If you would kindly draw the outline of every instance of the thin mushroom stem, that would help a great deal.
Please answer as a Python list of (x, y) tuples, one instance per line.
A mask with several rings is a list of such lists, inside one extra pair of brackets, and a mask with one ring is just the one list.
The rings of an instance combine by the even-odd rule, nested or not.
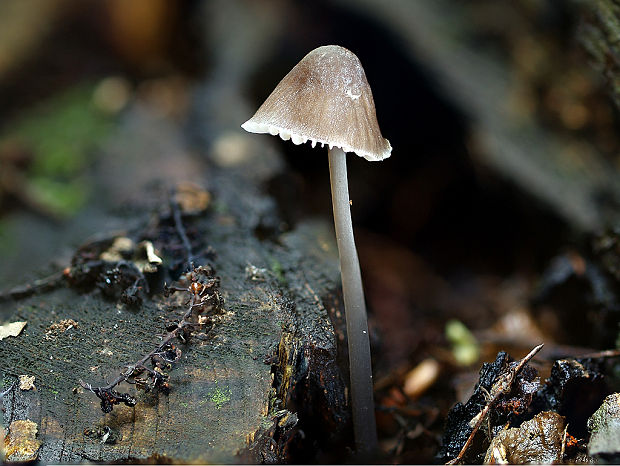
[(376, 450), (378, 446), (374, 408), (371, 357), (366, 310), (359, 263), (353, 234), (347, 176), (346, 155), (342, 148), (329, 149), (329, 164), (335, 229), (339, 254), (347, 331), (349, 355), (351, 399), (354, 433), (357, 452), (371, 452)]

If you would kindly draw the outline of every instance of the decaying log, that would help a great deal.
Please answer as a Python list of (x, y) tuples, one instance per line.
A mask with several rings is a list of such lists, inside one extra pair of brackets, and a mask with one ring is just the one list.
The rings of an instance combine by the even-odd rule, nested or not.
[[(277, 174), (282, 164), (269, 139), (221, 131), (205, 125), (201, 128), (228, 140), (224, 146), (240, 151), (231, 163), (225, 150), (209, 164), (191, 158), (180, 129), (160, 119), (153, 119), (137, 106), (128, 110), (124, 123), (106, 147), (102, 164), (103, 198), (126, 209), (117, 209), (109, 224), (124, 227), (125, 232), (103, 232), (98, 236), (144, 235), (168, 203), (170, 188), (187, 179), (206, 188), (212, 199), (205, 212), (183, 218), (200, 248), (191, 252), (215, 269), (223, 302), (207, 334), (176, 343), (183, 355), (169, 370), (170, 393), (136, 391), (134, 386), (121, 384), (118, 390), (127, 391), (138, 400), (135, 407), (118, 404), (108, 415), (101, 412), (99, 399), (79, 384), (79, 380), (101, 386), (114, 379), (126, 364), (133, 363), (157, 346), (169, 323), (178, 321), (184, 310), (156, 289), (138, 306), (130, 306), (101, 293), (95, 286), (85, 291), (63, 282), (61, 287), (1, 302), (2, 322), (27, 321), (21, 334), (0, 340), (1, 391), (12, 387), (3, 398), (5, 426), (17, 420), (30, 420), (38, 426), (39, 459), (47, 463), (94, 461), (120, 462), (137, 460), (191, 462), (285, 462), (292, 443), (303, 438), (311, 439), (313, 427), (324, 438), (337, 438), (348, 424), (344, 379), (336, 362), (337, 340), (328, 312), (338, 311), (339, 271), (333, 229), (323, 221), (308, 222), (283, 228), (275, 201), (264, 193), (263, 183)], [(15, 382), (20, 375), (34, 376), (34, 390), (21, 390)], [(64, 328), (51, 325), (71, 319), (76, 323)], [(162, 181), (150, 191), (143, 187), (158, 178)], [(209, 97), (203, 95), (205, 107), (209, 107)]]
[[(221, 280), (220, 291), (224, 301), (223, 311), (214, 317), (214, 324), (204, 340), (190, 339), (187, 344), (178, 343), (184, 354), (170, 372), (170, 394), (134, 392), (138, 402), (134, 408), (121, 405), (105, 416), (99, 408), (99, 399), (78, 385), (78, 379), (99, 383), (114, 378), (124, 365), (151, 351), (165, 331), (166, 322), (179, 317), (159, 293), (148, 298), (136, 309), (107, 298), (97, 291), (85, 293), (67, 286), (5, 304), (5, 315), (11, 320), (28, 321), (21, 334), (0, 341), (2, 377), (7, 387), (18, 375), (35, 375), (35, 390), (23, 391), (16, 386), (4, 397), (5, 423), (26, 419), (38, 424), (41, 446), (38, 458), (46, 462), (117, 461), (163, 457), (184, 462), (231, 462), (241, 452), (245, 461), (276, 461), (285, 459), (287, 441), (294, 435), (295, 421), (310, 413), (303, 403), (311, 403), (315, 416), (321, 416), (333, 430), (346, 423), (344, 386), (336, 360), (336, 338), (326, 310), (327, 297), (336, 290), (339, 276), (331, 230), (322, 223), (308, 223), (278, 237), (278, 241), (259, 240), (255, 233), (257, 223), (269, 216), (276, 218), (273, 204), (264, 201), (251, 180), (221, 170), (210, 179), (220, 214), (210, 209), (191, 226), (203, 236), (214, 252), (211, 262)], [(77, 323), (64, 331), (50, 331), (51, 324), (70, 318)], [(296, 398), (297, 413), (288, 412), (290, 398)], [(277, 435), (276, 440), (265, 441), (263, 437)], [(261, 202), (269, 208), (256, 207)]]

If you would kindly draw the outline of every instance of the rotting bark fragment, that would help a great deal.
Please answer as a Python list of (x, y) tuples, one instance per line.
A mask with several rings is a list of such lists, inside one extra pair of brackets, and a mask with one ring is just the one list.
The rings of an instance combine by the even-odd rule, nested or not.
[(573, 434), (580, 438), (585, 438), (587, 434), (586, 425), (588, 419), (600, 405), (607, 394), (609, 394), (609, 390), (602, 374), (594, 367), (590, 368), (587, 360), (581, 362), (574, 359), (561, 359), (555, 361), (552, 367), (550, 376), (546, 381), (542, 389), (536, 396), (536, 407), (541, 410), (553, 410), (565, 416)]
[[(465, 442), (458, 455), (450, 463), (482, 463), (481, 450), (486, 450), (484, 461), (488, 463), (541, 463), (567, 461), (577, 464), (592, 463), (592, 459), (586, 452), (585, 438), (589, 435), (585, 429), (585, 420), (598, 406), (608, 391), (601, 369), (606, 359), (617, 357), (617, 350), (589, 354), (580, 360), (564, 359), (555, 361), (550, 376), (541, 388), (536, 378), (527, 377), (513, 386), (510, 392), (497, 398), (491, 397), (482, 410), (467, 424), (468, 417), (481, 405), (489, 374), (499, 374), (492, 384), (495, 388), (505, 372), (502, 368), (508, 356), (501, 352), (493, 364), (484, 364), (480, 372), (480, 380), (473, 395), (465, 405), (457, 404), (449, 413), (441, 454), (451, 448), (456, 451), (460, 441)], [(476, 434), (476, 426), (485, 431), (486, 437)], [(537, 373), (531, 367), (525, 366), (522, 372)], [(481, 415), (487, 407), (486, 420), (480, 424)], [(492, 438), (491, 445), (487, 448), (487, 441)], [(560, 417), (564, 427), (558, 426)], [(520, 427), (508, 429), (511, 425)], [(593, 416), (589, 422), (594, 423)]]
[[(484, 363), (480, 371), (480, 378), (473, 394), (465, 405), (459, 403), (449, 412), (442, 444), (438, 457), (448, 464), (459, 464), (463, 462), (481, 462), (488, 443), (488, 438), (493, 436), (510, 420), (527, 410), (539, 385), (536, 370), (526, 365), (544, 345), (540, 344), (519, 361), (515, 362), (504, 352), (499, 353), (494, 363), (490, 364)], [(486, 431), (487, 436), (476, 435), (480, 429)]]

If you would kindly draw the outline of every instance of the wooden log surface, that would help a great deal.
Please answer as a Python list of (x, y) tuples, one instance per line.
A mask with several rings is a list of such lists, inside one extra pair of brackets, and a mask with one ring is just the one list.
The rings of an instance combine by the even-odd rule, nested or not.
[[(193, 88), (188, 98), (193, 103), (188, 126), (153, 113), (138, 102), (129, 108), (101, 151), (95, 198), (87, 212), (70, 223), (70, 235), (57, 240), (63, 253), (49, 251), (37, 264), (54, 259), (58, 263), (45, 269), (60, 270), (69, 263), (66, 251), (90, 239), (79, 232), (98, 230), (98, 237), (145, 236), (169, 201), (170, 190), (182, 182), (196, 183), (212, 196), (206, 212), (186, 218), (187, 226), (202, 247), (193, 254), (204, 252), (219, 278), (223, 305), (206, 337), (190, 339), (187, 344), (177, 343), (183, 354), (170, 371), (170, 393), (145, 393), (123, 383), (117, 388), (137, 396), (137, 406), (116, 405), (110, 414), (102, 413), (97, 396), (80, 386), (78, 380), (102, 386), (117, 376), (125, 364), (134, 362), (157, 346), (169, 323), (177, 321), (184, 311), (181, 296), (164, 297), (157, 291), (134, 309), (93, 289), (85, 291), (64, 284), (55, 290), (0, 303), (2, 322), (27, 321), (22, 334), (0, 340), (2, 390), (12, 387), (3, 398), (5, 426), (22, 419), (36, 423), (40, 445), (37, 458), (47, 463), (154, 461), (197, 462), (284, 462), (301, 425), (308, 432), (317, 425), (322, 437), (336, 439), (348, 424), (345, 383), (337, 362), (337, 339), (329, 314), (340, 313), (338, 261), (332, 226), (322, 221), (307, 221), (297, 225), (284, 226), (276, 201), (265, 193), (265, 183), (277, 175), (283, 165), (270, 137), (245, 135), (238, 125), (251, 113), (237, 86), (248, 71), (238, 71), (239, 62), (227, 62), (228, 51), (219, 49), (212, 81)], [(35, 390), (21, 390), (14, 383), (19, 375), (35, 376)], [(78, 324), (65, 331), (51, 331), (51, 325), (71, 318)], [(252, 17), (256, 30), (260, 23), (247, 8), (245, 14), (232, 15), (238, 22)], [(30, 230), (46, 239), (44, 224)], [(327, 167), (327, 154), (317, 154), (318, 159)], [(29, 279), (14, 277), (13, 285)]]
[[(115, 461), (166, 459), (184, 462), (264, 461), (267, 455), (274, 461), (284, 459), (286, 432), (294, 428), (297, 415), (286, 410), (292, 396), (313, 403), (318, 417), (321, 409), (328, 425), (342, 425), (346, 419), (343, 381), (336, 363), (336, 338), (324, 303), (338, 289), (339, 275), (332, 229), (322, 222), (303, 223), (287, 233), (279, 234), (276, 204), (259, 191), (257, 171), (241, 167), (237, 171), (205, 167), (201, 180), (213, 196), (212, 206), (189, 225), (212, 251), (210, 261), (220, 279), (223, 310), (214, 317), (214, 325), (204, 340), (193, 338), (185, 345), (178, 343), (184, 354), (170, 372), (170, 395), (138, 392), (136, 407), (117, 405), (109, 415), (101, 412), (98, 398), (78, 385), (78, 379), (101, 385), (115, 377), (121, 368), (154, 348), (165, 331), (166, 322), (178, 320), (184, 309), (178, 298), (154, 294), (136, 310), (95, 291), (84, 292), (64, 285), (53, 291), (2, 304), (4, 321), (27, 321), (26, 328), (17, 336), (0, 341), (4, 390), (20, 375), (34, 375), (36, 390), (22, 391), (15, 385), (4, 398), (6, 426), (19, 419), (37, 423), (41, 445), (38, 458), (44, 462)], [(137, 153), (149, 153), (130, 141), (150, 121), (144, 120), (118, 136), (113, 147), (130, 147)], [(78, 324), (65, 331), (52, 331), (51, 325), (70, 318)], [(146, 208), (127, 224), (148, 223), (150, 212)], [(259, 224), (261, 232), (274, 228), (272, 238), (258, 237)], [(261, 437), (275, 435), (283, 442), (260, 441)], [(254, 154), (249, 154), (248, 163), (255, 163)], [(171, 132), (161, 131), (162, 137), (169, 137)], [(132, 211), (140, 210), (138, 201)], [(152, 139), (146, 145), (160, 142)]]
[[(190, 106), (184, 121), (162, 115), (138, 101), (124, 112), (118, 128), (101, 150), (94, 199), (86, 211), (60, 229), (32, 216), (15, 228), (29, 238), (17, 256), (3, 258), (0, 270), (3, 286), (28, 283), (33, 275), (62, 270), (78, 246), (97, 230), (102, 237), (141, 234), (168, 203), (170, 189), (187, 180), (202, 186), (213, 198), (205, 213), (185, 219), (195, 235), (203, 240), (202, 251), (213, 248), (208, 260), (220, 278), (224, 304), (207, 336), (180, 345), (183, 355), (170, 372), (170, 395), (138, 392), (136, 407), (116, 406), (110, 414), (102, 414), (97, 397), (79, 386), (78, 379), (101, 384), (115, 377), (124, 364), (133, 362), (156, 346), (168, 322), (174, 322), (185, 311), (177, 295), (165, 299), (158, 291), (135, 309), (95, 292), (64, 286), (51, 291), (0, 304), (1, 322), (28, 321), (21, 335), (0, 340), (1, 391), (11, 388), (3, 398), (4, 425), (28, 419), (37, 425), (38, 458), (45, 462), (164, 460), (186, 462), (285, 461), (295, 439), (312, 426), (327, 437), (340, 435), (348, 423), (345, 385), (339, 365), (341, 340), (330, 320), (339, 314), (337, 259), (332, 227), (322, 221), (285, 226), (275, 199), (266, 194), (266, 185), (279, 175), (283, 162), (271, 137), (243, 135), (238, 126), (256, 110), (242, 98), (259, 61), (283, 43), (287, 6), (244, 1), (213, 0), (204, 6), (204, 41), (210, 61), (209, 77), (182, 96)], [(558, 134), (509, 105), (516, 81), (510, 64), (469, 41), (467, 5), (443, 0), (382, 2), (339, 0), (339, 5), (363, 11), (393, 31), (408, 54), (431, 73), (440, 91), (467, 116), (474, 165), (491, 169), (543, 203), (577, 231), (590, 232), (614, 219), (599, 201), (602, 197), (619, 198), (618, 174), (587, 140)], [(578, 33), (615, 90), (616, 3), (602, 0), (585, 3), (592, 8)], [(36, 390), (23, 391), (13, 385), (19, 375), (34, 375)], [(51, 325), (70, 318), (78, 324), (64, 332), (50, 332)], [(327, 167), (327, 156), (317, 151), (317, 161)]]

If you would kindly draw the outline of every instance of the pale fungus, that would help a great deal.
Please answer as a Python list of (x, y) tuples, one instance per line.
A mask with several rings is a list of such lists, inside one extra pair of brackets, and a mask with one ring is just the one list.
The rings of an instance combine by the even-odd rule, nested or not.
[(392, 149), (388, 140), (382, 137), (377, 121), (373, 96), (359, 59), (350, 51), (340, 46), (330, 45), (317, 48), (305, 56), (281, 81), (251, 119), (241, 125), (247, 132), (277, 134), (284, 140), (291, 140), (295, 145), (310, 141), (313, 148), (318, 143), (328, 146), (328, 152), (334, 219), (340, 262), (349, 352), (351, 399), (355, 439), (358, 452), (377, 450), (377, 438), (374, 409), (371, 360), (366, 310), (359, 263), (352, 228), (346, 164), (346, 152), (353, 152), (369, 161), (380, 161), (390, 156)]

